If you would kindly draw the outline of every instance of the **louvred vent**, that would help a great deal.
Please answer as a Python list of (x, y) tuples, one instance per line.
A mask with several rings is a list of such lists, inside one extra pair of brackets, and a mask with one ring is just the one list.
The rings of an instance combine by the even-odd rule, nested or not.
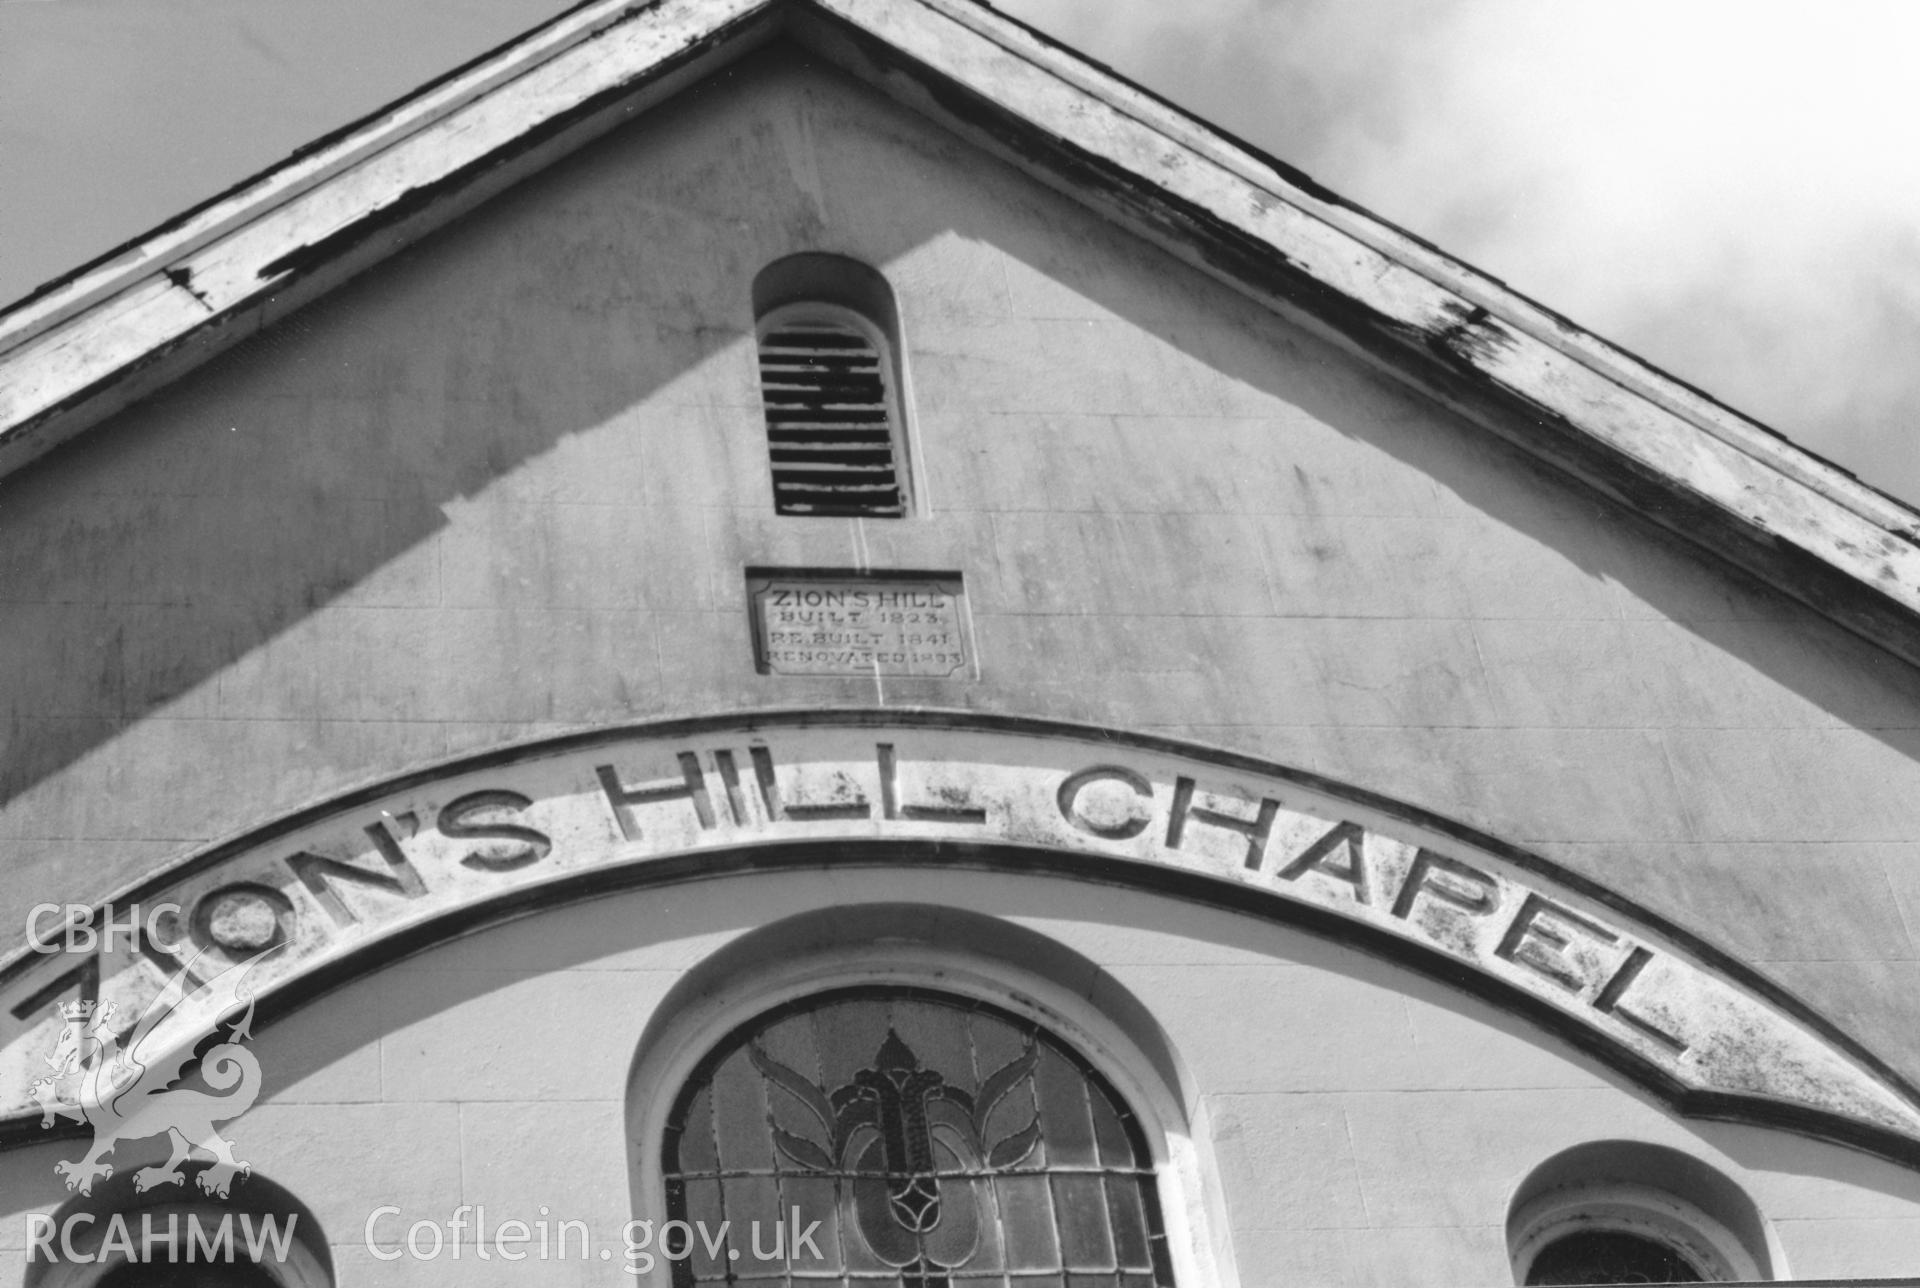
[(782, 325), (763, 334), (760, 345), (761, 380), (770, 441), (776, 508), (780, 514), (843, 515), (898, 517), (906, 512), (895, 446), (896, 439), (881, 352), (863, 332), (850, 326), (810, 322)]

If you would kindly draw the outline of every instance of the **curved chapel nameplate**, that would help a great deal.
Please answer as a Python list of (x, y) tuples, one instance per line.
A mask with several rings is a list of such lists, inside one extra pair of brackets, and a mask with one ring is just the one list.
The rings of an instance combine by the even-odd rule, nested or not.
[[(1549, 1027), (1637, 1080), (1684, 1113), (1776, 1125), (1920, 1162), (1920, 1113), (1913, 1090), (1857, 1043), (1731, 959), (1592, 882), (1445, 820), (1296, 770), (1162, 740), (1043, 722), (959, 713), (781, 713), (637, 727), (555, 739), (453, 763), (316, 808), (187, 860), (109, 901), (107, 952), (85, 957), (18, 948), (0, 969), (0, 1138), (28, 1136), (78, 1090), (47, 1079), (45, 1055), (61, 1040), (60, 1004), (96, 1000), (120, 1016), (140, 1016), (171, 979), (233, 981), (226, 968), (247, 961), (243, 988), (267, 1017), (390, 956), (532, 906), (753, 867), (943, 864), (1074, 877), (1144, 888), (1301, 925), (1440, 977)], [(192, 1043), (233, 1007), (234, 988), (219, 983), (170, 1013), (163, 1040)], [(53, 912), (41, 937), (60, 932)]]

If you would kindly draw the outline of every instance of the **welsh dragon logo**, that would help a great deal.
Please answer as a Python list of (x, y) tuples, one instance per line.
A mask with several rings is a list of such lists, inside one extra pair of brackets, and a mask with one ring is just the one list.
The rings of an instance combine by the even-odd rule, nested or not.
[[(172, 1151), (165, 1164), (140, 1168), (133, 1179), (136, 1191), (185, 1182), (181, 1167), (198, 1150), (215, 1161), (195, 1178), (200, 1189), (226, 1198), (235, 1175), (250, 1174), (250, 1164), (235, 1157), (232, 1143), (219, 1134), (215, 1125), (235, 1119), (252, 1106), (262, 1086), (261, 1071), (255, 1056), (241, 1045), (250, 1035), (254, 997), (242, 984), (247, 971), (261, 959), (254, 956), (191, 988), (193, 961), (174, 976), (126, 1031), (115, 1031), (116, 1006), (111, 1002), (80, 1001), (56, 1008), (64, 1027), (46, 1064), (55, 1072), (30, 1084), (33, 1098), (41, 1106), (43, 1130), (63, 1118), (87, 1124), (93, 1131), (93, 1145), (83, 1158), (55, 1163), (68, 1188), (89, 1195), (95, 1180), (112, 1176), (114, 1167), (104, 1159), (123, 1141), (167, 1135)], [(222, 1039), (196, 1057), (201, 1040), (176, 1040), (194, 1032), (195, 1019)], [(176, 1086), (197, 1057), (202, 1081), (219, 1094)]]

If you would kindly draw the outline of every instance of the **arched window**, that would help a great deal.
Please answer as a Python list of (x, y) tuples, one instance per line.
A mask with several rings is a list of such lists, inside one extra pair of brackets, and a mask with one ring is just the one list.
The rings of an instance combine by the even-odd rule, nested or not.
[(676, 1286), (765, 1281), (912, 1288), (970, 1284), (1070, 1282), (1078, 1288), (1156, 1288), (1173, 1283), (1151, 1160), (1139, 1122), (1107, 1081), (1086, 1060), (1031, 1021), (975, 1000), (910, 987), (864, 987), (816, 995), (763, 1014), (730, 1033), (699, 1065), (675, 1101), (664, 1132), (662, 1159), (669, 1216), (712, 1234), (727, 1222), (724, 1244), (692, 1238), (691, 1256), (674, 1264)]
[(204, 1194), (197, 1183), (207, 1164), (192, 1160), (182, 1165), (183, 1182), (140, 1187), (143, 1173), (157, 1169), (126, 1166), (95, 1182), (89, 1193), (74, 1195), (47, 1217), (21, 1279), (22, 1288), (332, 1288), (334, 1273), (328, 1241), (314, 1214), (290, 1192), (256, 1171), (233, 1178), (227, 1195)]
[(1621, 1230), (1578, 1230), (1554, 1236), (1533, 1255), (1525, 1281), (1527, 1285), (1600, 1285), (1633, 1284), (1652, 1285), (1706, 1282), (1704, 1269), (1671, 1243), (1650, 1235)]
[(281, 1284), (264, 1268), (254, 1263), (242, 1261), (207, 1265), (120, 1263), (98, 1281), (96, 1288), (282, 1288)]
[(1740, 1188), (1703, 1162), (1668, 1147), (1633, 1141), (1602, 1141), (1569, 1148), (1537, 1168), (1517, 1189), (1507, 1227), (1517, 1285), (1665, 1284), (1756, 1281), (1773, 1277), (1762, 1216)]
[(897, 321), (890, 290), (875, 270), (844, 257), (806, 253), (781, 260), (761, 272), (754, 285), (760, 377), (777, 514), (902, 518), (910, 508), (901, 369), (897, 347)]

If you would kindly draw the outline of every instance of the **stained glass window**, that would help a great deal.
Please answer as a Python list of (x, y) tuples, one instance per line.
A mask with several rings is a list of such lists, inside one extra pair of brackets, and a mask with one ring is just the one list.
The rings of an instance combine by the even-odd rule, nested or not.
[(1157, 1288), (1173, 1284), (1151, 1162), (1139, 1121), (1109, 1084), (1085, 1059), (1030, 1021), (983, 1003), (917, 989), (865, 988), (826, 993), (764, 1014), (731, 1033), (698, 1067), (672, 1108), (662, 1148), (669, 1218), (691, 1226), (689, 1255), (674, 1262), (676, 1286), (745, 1284), (904, 1288)]

